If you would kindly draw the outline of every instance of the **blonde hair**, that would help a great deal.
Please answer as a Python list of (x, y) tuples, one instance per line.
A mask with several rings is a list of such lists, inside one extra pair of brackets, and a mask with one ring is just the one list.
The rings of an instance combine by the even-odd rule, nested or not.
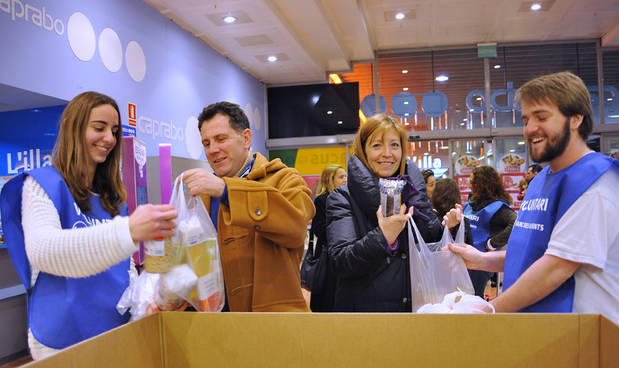
[[(58, 136), (53, 151), (53, 163), (62, 176), (76, 202), (82, 211), (87, 213), (90, 209), (89, 202), (90, 191), (99, 194), (101, 203), (104, 209), (113, 217), (119, 213), (120, 207), (126, 198), (126, 192), (121, 180), (119, 164), (120, 160), (122, 132), (119, 108), (115, 100), (105, 95), (95, 92), (85, 92), (72, 99), (66, 107), (61, 117)], [(86, 183), (88, 162), (89, 158), (87, 149), (85, 145), (85, 137), (89, 119), (92, 109), (102, 105), (110, 105), (118, 112), (119, 129), (115, 132), (116, 144), (103, 163), (97, 164), (92, 183), (92, 188), (88, 188)]]
[(377, 114), (367, 119), (366, 122), (361, 125), (354, 139), (353, 144), (354, 152), (367, 168), (371, 170), (367, 158), (365, 151), (365, 145), (367, 141), (383, 136), (387, 130), (394, 129), (400, 137), (400, 142), (402, 149), (402, 155), (400, 163), (399, 174), (397, 175), (404, 175), (406, 172), (406, 158), (408, 155), (408, 141), (406, 132), (400, 123), (395, 119), (387, 115), (381, 114)]
[(344, 167), (340, 165), (336, 164), (330, 164), (325, 167), (322, 172), (318, 187), (316, 193), (320, 195), (326, 192), (330, 193), (336, 188), (333, 181), (337, 171), (341, 169), (345, 171)]

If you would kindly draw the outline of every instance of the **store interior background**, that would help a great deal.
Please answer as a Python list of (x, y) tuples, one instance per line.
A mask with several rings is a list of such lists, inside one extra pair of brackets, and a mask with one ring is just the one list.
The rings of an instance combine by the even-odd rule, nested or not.
[[(510, 95), (527, 80), (541, 74), (569, 70), (579, 75), (589, 87), (593, 98), (596, 123), (589, 145), (607, 155), (619, 149), (619, 4), (611, 0), (538, 1), (542, 10), (531, 11), (532, 1), (481, 1), (314, 0), (306, 1), (262, 0), (205, 1), (179, 0), (44, 1), (38, 0), (0, 1), (0, 57), (0, 173), (5, 180), (28, 167), (25, 156), (43, 158), (51, 152), (59, 112), (68, 101), (80, 92), (93, 89), (113, 96), (120, 104), (122, 121), (146, 146), (148, 157), (156, 156), (159, 143), (172, 143), (172, 154), (179, 159), (205, 161), (196, 126), (196, 117), (206, 104), (223, 99), (237, 103), (245, 109), (254, 133), (253, 150), (283, 160), (300, 171), (311, 183), (328, 163), (346, 164), (352, 138), (351, 133), (305, 136), (269, 137), (270, 125), (298, 123), (294, 121), (269, 121), (267, 96), (269, 88), (335, 83), (334, 73), (341, 81), (358, 83), (359, 104), (366, 117), (379, 110), (398, 116), (411, 136), (411, 157), (422, 168), (430, 168), (454, 177), (467, 171), (457, 160), (466, 155), (501, 170), (501, 159), (510, 153), (524, 158), (523, 168), (530, 164), (518, 112), (510, 103)], [(0, 250), (0, 365), (26, 351), (26, 297), (5, 248)], [(496, 56), (480, 57), (486, 43), (494, 43)], [(42, 127), (37, 126), (36, 114), (47, 114)], [(75, 41), (75, 29), (90, 37)], [(229, 15), (237, 19), (232, 24), (224, 21)], [(441, 74), (449, 77), (446, 81), (436, 80)], [(400, 11), (405, 18), (395, 19)]]

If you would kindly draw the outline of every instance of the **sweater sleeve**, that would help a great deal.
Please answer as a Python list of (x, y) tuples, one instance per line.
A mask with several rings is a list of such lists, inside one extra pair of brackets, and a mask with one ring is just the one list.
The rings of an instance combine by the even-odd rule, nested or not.
[(491, 219), (490, 222), (491, 235), (489, 237), (491, 244), (494, 248), (500, 248), (506, 245), (510, 236), (513, 226), (517, 216), (516, 212), (506, 206), (502, 206), (494, 215)]
[(24, 239), (27, 256), (33, 268), (53, 275), (69, 277), (86, 277), (99, 273), (131, 256), (137, 249), (131, 238), (129, 227), (128, 217), (117, 216), (111, 221), (90, 227), (73, 229), (62, 229), (58, 213), (50, 198), (44, 190), (30, 175), (24, 182), (22, 197), (22, 225), (24, 232)]

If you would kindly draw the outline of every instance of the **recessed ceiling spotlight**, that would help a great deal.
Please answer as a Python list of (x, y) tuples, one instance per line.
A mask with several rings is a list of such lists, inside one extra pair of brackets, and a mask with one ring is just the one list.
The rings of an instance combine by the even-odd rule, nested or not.
[(523, 141), (518, 141), (518, 145), (523, 145), (526, 143)]
[(477, 97), (476, 99), (477, 101), (481, 101), (482, 99), (482, 97)]
[(495, 66), (494, 64), (494, 69), (500, 69), (501, 67), (501, 65), (500, 64), (496, 64)]
[(336, 123), (339, 125), (342, 125), (343, 123), (344, 122), (340, 120)]
[(533, 11), (538, 11), (542, 9), (542, 5), (539, 3), (533, 3), (530, 8)]
[(441, 75), (438, 76), (434, 79), (439, 82), (444, 82), (448, 80), (450, 78), (446, 75), (441, 74)]
[(397, 12), (395, 15), (395, 19), (397, 20), (401, 20), (405, 18), (405, 13), (401, 12)]
[(402, 69), (402, 74), (407, 74), (408, 72), (408, 70), (404, 69), (403, 71)]
[[(404, 116), (409, 116), (410, 114), (409, 113), (405, 113)], [(408, 124), (409, 123), (405, 124), (408, 125)]]
[(268, 56), (267, 59), (269, 62), (274, 62), (278, 60), (276, 56), (272, 55), (270, 56)]
[(333, 111), (329, 110), (327, 112), (328, 116), (329, 115), (333, 114)]
[(403, 91), (407, 91), (410, 89), (407, 87), (403, 87), (403, 89), (402, 87)]
[(227, 16), (223, 18), (223, 20), (224, 22), (229, 24), (234, 23), (237, 19), (236, 17), (232, 16)]

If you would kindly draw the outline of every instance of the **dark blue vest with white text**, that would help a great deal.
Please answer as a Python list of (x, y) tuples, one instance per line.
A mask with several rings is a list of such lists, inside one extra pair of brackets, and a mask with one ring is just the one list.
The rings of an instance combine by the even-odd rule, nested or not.
[(469, 203), (466, 203), (463, 209), (464, 216), (468, 218), (470, 223), (475, 248), (482, 252), (486, 252), (486, 245), (488, 238), (490, 235), (490, 220), (502, 206), (508, 206), (505, 202), (497, 200), (489, 204), (476, 213), (474, 213)]
[[(546, 167), (532, 180), (527, 189), (525, 197), (521, 205), (508, 243), (505, 264), (504, 289), (508, 288), (537, 260), (543, 256), (547, 248), (554, 227), (569, 208), (586, 190), (606, 172), (613, 167), (619, 170), (619, 161), (610, 158), (598, 153), (589, 153), (580, 158), (577, 162), (555, 173), (549, 173), (550, 167)], [(575, 283), (573, 275), (553, 292), (540, 301), (521, 310), (521, 312), (538, 312), (567, 313), (572, 311)]]
[[(25, 251), (23, 230), (21, 226), (21, 203), (23, 182), (28, 174), (32, 176), (45, 191), (52, 201), (58, 212), (62, 229), (70, 229), (91, 226), (111, 220), (111, 216), (102, 207), (98, 196), (93, 195), (89, 198), (90, 212), (82, 213), (62, 177), (55, 167), (49, 166), (21, 174), (11, 180), (3, 187), (0, 200), (5, 238), (13, 262), (28, 294), (28, 304), (29, 326), (36, 340), (46, 346), (57, 349), (61, 349), (82, 341), (119, 326), (127, 322), (130, 315), (120, 315), (116, 309), (116, 305), (122, 294), (129, 284), (129, 259), (121, 262), (99, 274), (83, 278), (75, 278), (56, 276), (43, 272), (39, 273), (33, 288), (30, 290), (31, 269)], [(126, 204), (120, 214), (127, 215)]]

